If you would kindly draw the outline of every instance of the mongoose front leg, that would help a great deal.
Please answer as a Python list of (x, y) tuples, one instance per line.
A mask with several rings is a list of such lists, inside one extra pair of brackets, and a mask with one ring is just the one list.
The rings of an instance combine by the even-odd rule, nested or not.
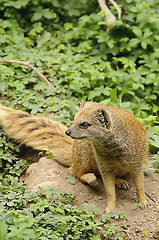
[(102, 173), (102, 178), (106, 192), (107, 198), (107, 206), (105, 210), (105, 213), (109, 213), (109, 212), (113, 211), (116, 206), (116, 202), (115, 185), (115, 177), (113, 173), (111, 172), (105, 173), (107, 172), (103, 173), (105, 172)]
[(136, 187), (138, 199), (140, 208), (143, 209), (145, 209), (146, 208), (148, 203), (147, 202), (145, 193), (144, 188), (144, 178), (142, 168), (141, 170), (137, 169), (136, 171), (132, 173), (133, 179)]

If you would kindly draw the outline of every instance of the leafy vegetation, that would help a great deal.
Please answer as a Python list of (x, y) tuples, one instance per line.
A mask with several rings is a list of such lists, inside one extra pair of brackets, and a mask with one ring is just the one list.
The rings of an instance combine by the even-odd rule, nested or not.
[[(30, 240), (36, 239), (43, 240), (52, 239), (56, 240), (71, 239), (94, 239), (98, 240), (103, 239), (110, 239), (113, 235), (117, 239), (121, 240), (124, 238), (117, 232), (122, 229), (114, 224), (111, 225), (107, 222), (112, 218), (123, 218), (123, 214), (116, 211), (108, 216), (103, 218), (102, 220), (98, 220), (97, 216), (92, 210), (86, 211), (71, 205), (74, 198), (71, 194), (60, 194), (55, 188), (39, 189), (39, 193), (31, 192), (24, 193), (26, 186), (18, 182), (18, 178), (15, 178), (9, 186), (0, 185), (0, 190), (1, 194), (0, 203), (1, 208), (0, 213), (0, 240)], [(126, 226), (124, 221), (120, 225)]]
[(157, 152), (159, 139), (157, 122), (158, 124), (159, 97), (158, 70), (159, 52), (158, 43), (159, 35), (158, 24), (159, 18), (157, 1), (149, 0), (145, 1), (135, 0), (118, 1), (122, 9), (122, 20), (116, 22), (116, 26), (112, 31), (106, 32), (106, 24), (103, 17), (103, 13), (99, 12), (99, 8), (96, 0), (92, 1), (84, 0), (78, 3), (74, 0), (66, 2), (64, 1), (57, 1), (32, 0), (22, 1), (2, 0), (0, 8), (0, 13), (1, 17), (0, 26), (1, 37), (0, 42), (0, 48), (1, 58), (6, 59), (14, 59), (24, 61), (28, 61), (47, 77), (54, 87), (47, 86), (30, 68), (14, 64), (0, 64), (0, 75), (1, 79), (0, 84), (2, 102), (7, 105), (29, 111), (33, 114), (41, 114), (45, 111), (49, 113), (51, 118), (70, 124), (71, 121), (78, 108), (80, 100), (101, 102), (110, 105), (126, 108), (131, 111), (138, 117), (144, 119), (147, 126), (153, 128), (154, 134), (150, 134), (150, 142), (153, 152)]
[(0, 128), (0, 179), (2, 179), (4, 175), (9, 177), (10, 178), (10, 182), (15, 176), (20, 177), (20, 176), (22, 172), (25, 168), (27, 164), (26, 160), (22, 159), (19, 155), (20, 151), (20, 147), (16, 144), (4, 134), (4, 133)]
[[(108, 105), (122, 107), (132, 112), (144, 123), (148, 130), (150, 150), (154, 155), (153, 167), (159, 171), (159, 120), (158, 116), (159, 108), (159, 75), (158, 71), (159, 59), (159, 49), (158, 45), (159, 35), (159, 7), (156, 0), (132, 0), (118, 1), (122, 11), (122, 19), (117, 21), (115, 27), (110, 31), (106, 32), (106, 23), (96, 0), (91, 1), (85, 0), (78, 1), (72, 0), (68, 1), (50, 0), (1, 0), (0, 9), (0, 59), (12, 59), (29, 62), (48, 78), (52, 85), (52, 88), (44, 82), (29, 68), (22, 65), (6, 63), (0, 63), (0, 98), (2, 104), (15, 108), (28, 111), (32, 114), (45, 115), (58, 121), (62, 121), (69, 125), (78, 109), (80, 100), (101, 102)], [(72, 239), (80, 239), (85, 236), (90, 236), (86, 239), (101, 239), (107, 233), (96, 234), (95, 227), (101, 232), (104, 224), (96, 221), (94, 215), (75, 208), (68, 204), (68, 197), (52, 195), (48, 197), (40, 191), (38, 196), (32, 193), (26, 194), (22, 193), (25, 186), (13, 180), (19, 177), (22, 171), (27, 166), (27, 161), (19, 157), (20, 148), (4, 135), (1, 130), (0, 135), (0, 170), (1, 178), (5, 176), (0, 187), (1, 198), (4, 202), (0, 215), (0, 228), (5, 230), (0, 232), (0, 239), (15, 239), (15, 232), (19, 234), (19, 239), (38, 239), (48, 239), (46, 234), (48, 230), (51, 239)], [(55, 202), (54, 197), (57, 199), (59, 212), (54, 209)], [(104, 238), (117, 233), (111, 229), (109, 234)], [(73, 220), (77, 225), (77, 229), (73, 228)], [(113, 239), (122, 239), (117, 234)], [(111, 11), (116, 14), (115, 10), (112, 6)], [(57, 221), (56, 215), (62, 220)], [(27, 230), (27, 236), (22, 236)], [(67, 212), (74, 213), (74, 217)], [(15, 199), (13, 204), (13, 194)], [(55, 224), (55, 229), (51, 227)], [(60, 226), (58, 231), (56, 226)], [(60, 203), (62, 198), (64, 202)]]
[[(25, 1), (19, 0), (15, 1), (9, 0), (2, 0), (0, 8), (0, 32), (1, 36), (0, 41), (0, 53), (2, 59), (14, 59), (29, 62), (45, 75), (52, 84), (52, 88), (44, 82), (29, 68), (25, 66), (16, 64), (4, 63), (0, 63), (0, 97), (3, 104), (16, 108), (28, 111), (33, 114), (39, 114), (48, 113), (50, 117), (56, 120), (64, 122), (69, 125), (78, 109), (81, 99), (88, 101), (94, 101), (106, 104), (125, 108), (132, 112), (143, 121), (147, 128), (150, 141), (150, 151), (157, 154), (159, 147), (159, 122), (158, 115), (159, 107), (158, 103), (159, 99), (159, 86), (158, 81), (159, 77), (158, 68), (159, 54), (158, 41), (159, 37), (158, 20), (159, 22), (158, 6), (155, 0), (139, 1), (141, 0), (128, 0), (117, 3), (121, 6), (122, 12), (122, 19), (116, 22), (115, 28), (107, 33), (106, 28), (106, 23), (96, 1), (83, 0), (77, 4), (74, 0), (67, 2), (59, 1), (29, 0)], [(115, 15), (115, 9), (112, 10)]]

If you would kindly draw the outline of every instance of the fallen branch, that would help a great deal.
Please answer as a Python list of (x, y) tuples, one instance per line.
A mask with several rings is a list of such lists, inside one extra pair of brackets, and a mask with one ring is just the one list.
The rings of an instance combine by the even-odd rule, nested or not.
[(1, 60), (0, 58), (0, 62), (5, 63), (15, 63), (19, 64), (24, 65), (30, 68), (34, 71), (35, 71), (38, 76), (42, 79), (49, 85), (52, 87), (52, 85), (42, 73), (41, 73), (33, 66), (28, 62), (21, 61), (15, 60), (7, 60), (9, 59)]
[[(104, 10), (105, 16), (105, 21), (109, 24), (110, 24), (116, 21), (116, 17), (115, 16), (110, 10), (106, 4), (106, 1), (104, 0), (98, 0), (99, 5), (102, 11), (103, 10)], [(114, 5), (114, 6), (116, 9), (118, 13), (118, 17), (120, 20), (121, 16), (121, 11), (117, 4), (114, 0), (109, 0), (112, 5)], [(109, 32), (109, 29), (113, 27), (114, 25), (115, 27), (115, 23), (113, 26), (107, 29)]]

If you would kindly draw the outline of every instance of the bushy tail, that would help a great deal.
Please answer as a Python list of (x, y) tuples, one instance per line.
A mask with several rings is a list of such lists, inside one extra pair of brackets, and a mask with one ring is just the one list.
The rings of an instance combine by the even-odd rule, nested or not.
[(5, 107), (0, 104), (0, 124), (8, 136), (19, 142), (20, 144), (24, 144), (29, 147), (32, 147), (33, 149), (42, 151), (43, 150), (48, 151), (49, 149), (52, 153), (53, 157), (57, 162), (61, 163), (66, 166), (71, 166), (72, 150), (73, 140), (69, 137), (65, 135), (65, 131), (68, 130), (66, 126), (58, 122), (52, 120), (45, 117), (39, 117), (34, 115), (30, 115), (30, 114), (26, 112)]

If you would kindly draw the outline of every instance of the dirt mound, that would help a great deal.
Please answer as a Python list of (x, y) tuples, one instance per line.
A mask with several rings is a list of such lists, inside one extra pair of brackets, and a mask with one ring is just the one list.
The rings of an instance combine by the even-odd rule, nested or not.
[[(57, 186), (57, 189), (61, 192), (70, 192), (76, 196), (78, 206), (83, 208), (83, 203), (95, 204), (96, 206), (100, 208), (100, 213), (102, 214), (106, 206), (106, 196), (103, 184), (100, 178), (98, 180), (98, 187), (94, 188), (83, 184), (78, 179), (74, 179), (70, 178), (69, 169), (59, 164), (53, 160), (45, 158), (41, 158), (39, 162), (31, 164), (26, 173), (24, 178), (24, 182), (29, 186), (29, 190), (37, 190), (39, 185), (43, 188), (50, 186)], [(128, 229), (125, 232), (127, 236), (127, 240), (134, 239), (132, 240), (143, 239), (147, 240), (152, 239), (158, 239), (156, 232), (159, 231), (159, 220), (157, 223), (156, 219), (159, 215), (159, 207), (158, 203), (159, 195), (159, 175), (155, 173), (151, 172), (145, 177), (145, 187), (149, 206), (146, 210), (142, 210), (135, 205), (137, 199), (135, 187), (131, 177), (128, 175), (127, 179), (129, 186), (129, 190), (128, 192), (121, 190), (116, 189), (117, 199), (117, 208), (123, 211), (127, 217), (127, 221), (129, 225)]]

